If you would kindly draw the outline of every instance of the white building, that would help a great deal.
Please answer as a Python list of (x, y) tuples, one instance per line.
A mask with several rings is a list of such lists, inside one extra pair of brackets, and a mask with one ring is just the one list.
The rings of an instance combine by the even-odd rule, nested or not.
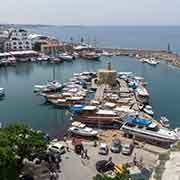
[(28, 37), (29, 35), (27, 31), (22, 29), (18, 29), (20, 30), (12, 30), (9, 34), (9, 39), (10, 40), (6, 41), (5, 45), (5, 49), (8, 51), (26, 50), (31, 50), (32, 48), (32, 43), (30, 39)]

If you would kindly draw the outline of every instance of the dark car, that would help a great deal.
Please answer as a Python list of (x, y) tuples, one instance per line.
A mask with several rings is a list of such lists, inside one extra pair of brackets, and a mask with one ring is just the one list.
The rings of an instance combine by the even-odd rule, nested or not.
[(111, 161), (103, 160), (101, 160), (97, 162), (96, 165), (96, 170), (101, 173), (105, 173), (106, 172), (114, 169), (114, 163)]
[(116, 153), (120, 153), (121, 147), (121, 143), (119, 139), (113, 139), (112, 141), (111, 148), (110, 148), (112, 152)]

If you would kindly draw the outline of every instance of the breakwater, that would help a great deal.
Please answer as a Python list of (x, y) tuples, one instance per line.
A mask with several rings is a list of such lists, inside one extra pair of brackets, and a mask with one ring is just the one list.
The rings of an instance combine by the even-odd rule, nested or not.
[(165, 49), (159, 49), (155, 50), (147, 49), (138, 49), (120, 48), (100, 48), (97, 50), (103, 50), (112, 53), (118, 53), (123, 56), (127, 56), (139, 58), (149, 58), (153, 57), (158, 60), (162, 60), (166, 61), (166, 62), (171, 64), (180, 68), (180, 55), (171, 51), (169, 51)]

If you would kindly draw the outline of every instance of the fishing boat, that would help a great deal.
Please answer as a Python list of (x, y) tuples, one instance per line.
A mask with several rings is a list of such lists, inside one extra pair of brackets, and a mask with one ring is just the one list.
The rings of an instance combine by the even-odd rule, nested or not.
[(73, 122), (72, 125), (68, 130), (70, 132), (76, 135), (78, 135), (88, 137), (96, 137), (98, 133), (99, 132), (92, 129), (93, 128), (86, 127), (86, 125), (82, 123), (78, 122)]
[(154, 114), (152, 107), (153, 106), (147, 105), (143, 108), (143, 111), (147, 114), (151, 116), (155, 115)]
[(160, 122), (163, 127), (169, 128), (170, 127), (170, 123), (168, 119), (166, 117), (162, 116), (160, 119)]
[(5, 89), (4, 88), (0, 88), (0, 97), (6, 96), (5, 95)]
[(135, 138), (139, 138), (144, 140), (147, 141), (151, 141), (152, 143), (157, 142), (162, 143), (162, 145), (167, 145), (173, 143), (174, 143), (179, 139), (174, 131), (171, 131), (165, 128), (161, 128), (155, 123), (150, 123), (150, 124), (146, 126), (140, 125), (135, 123), (125, 122), (121, 128), (121, 130), (125, 132), (127, 134), (133, 135)]

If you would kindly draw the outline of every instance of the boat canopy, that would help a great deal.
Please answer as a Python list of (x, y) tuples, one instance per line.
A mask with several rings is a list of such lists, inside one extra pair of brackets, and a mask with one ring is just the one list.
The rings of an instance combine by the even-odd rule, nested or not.
[(95, 114), (104, 115), (116, 115), (116, 112), (115, 111), (107, 110), (100, 110)]
[(113, 110), (115, 111), (122, 112), (132, 113), (135, 112), (132, 108), (131, 110), (129, 106), (122, 106), (121, 107), (117, 107)]
[(114, 108), (116, 105), (115, 103), (107, 102), (104, 104), (106, 107)]
[(125, 115), (122, 119), (122, 120), (127, 122), (136, 124), (141, 125), (148, 126), (153, 122), (151, 121), (146, 119), (133, 117), (131, 116)]
[(79, 112), (83, 109), (84, 105), (82, 105), (78, 104), (80, 105), (75, 105), (71, 106), (70, 110), (75, 112)]
[(82, 108), (84, 109), (82, 110), (89, 110), (87, 111), (96, 110), (97, 107), (95, 106), (86, 106)]

